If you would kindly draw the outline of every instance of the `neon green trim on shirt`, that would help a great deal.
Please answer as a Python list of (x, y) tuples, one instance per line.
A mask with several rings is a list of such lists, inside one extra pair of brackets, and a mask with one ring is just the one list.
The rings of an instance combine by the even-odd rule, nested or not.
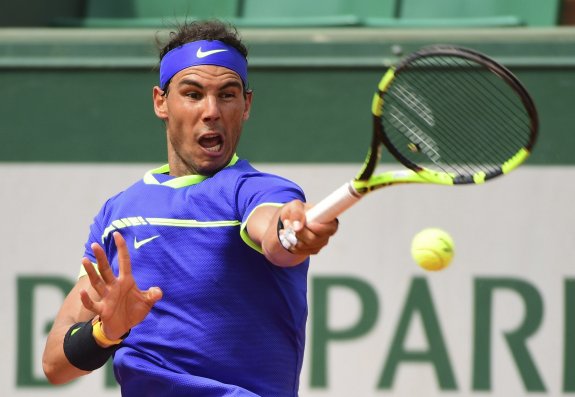
[(247, 228), (247, 224), (250, 218), (259, 207), (266, 206), (281, 207), (285, 204), (279, 203), (264, 203), (255, 207), (250, 213), (246, 219), (246, 221), (241, 224), (240, 235), (243, 241), (250, 247), (263, 255), (263, 251), (260, 245), (256, 244), (251, 238), (248, 233)]
[[(159, 167), (151, 170), (146, 173), (143, 178), (144, 183), (152, 185), (160, 185), (169, 187), (174, 188), (180, 188), (194, 185), (199, 183), (210, 177), (202, 175), (188, 175), (177, 177), (161, 183), (155, 178), (154, 174), (168, 174), (170, 170), (168, 164)], [(235, 153), (232, 158), (226, 167), (232, 166), (240, 159)]]

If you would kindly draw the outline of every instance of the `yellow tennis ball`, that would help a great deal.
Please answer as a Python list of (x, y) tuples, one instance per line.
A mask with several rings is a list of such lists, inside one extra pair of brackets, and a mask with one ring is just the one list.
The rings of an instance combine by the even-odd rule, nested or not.
[(428, 228), (421, 231), (414, 236), (411, 247), (411, 253), (414, 260), (419, 266), (426, 270), (433, 271), (438, 271), (443, 269), (449, 265), (453, 258), (454, 254), (454, 243), (452, 237), (446, 232), (438, 228)]

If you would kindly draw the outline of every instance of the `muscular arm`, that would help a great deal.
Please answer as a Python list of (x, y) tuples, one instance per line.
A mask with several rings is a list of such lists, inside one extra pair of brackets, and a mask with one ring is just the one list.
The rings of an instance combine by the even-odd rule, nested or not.
[[(316, 254), (328, 243), (329, 239), (337, 230), (337, 220), (325, 224), (315, 223), (307, 224), (305, 218), (305, 210), (307, 205), (297, 199), (279, 208), (270, 206), (261, 206), (256, 208), (248, 220), (247, 229), (251, 239), (262, 247), (263, 252), (268, 260), (278, 266), (285, 267), (294, 266), (302, 262), (311, 255)], [(289, 252), (280, 244), (277, 234), (277, 225), (280, 216), (285, 227), (291, 227), (296, 233), (298, 243)]]

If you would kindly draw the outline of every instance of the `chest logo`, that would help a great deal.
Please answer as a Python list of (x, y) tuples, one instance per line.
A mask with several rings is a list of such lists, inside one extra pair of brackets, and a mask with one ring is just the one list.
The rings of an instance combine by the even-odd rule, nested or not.
[(137, 239), (137, 237), (134, 237), (134, 248), (137, 249), (157, 238), (161, 236), (158, 235), (156, 235), (149, 238), (139, 241)]

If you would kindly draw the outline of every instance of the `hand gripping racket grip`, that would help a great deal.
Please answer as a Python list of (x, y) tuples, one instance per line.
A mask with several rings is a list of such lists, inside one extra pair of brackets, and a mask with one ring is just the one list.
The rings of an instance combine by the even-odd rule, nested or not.
[(352, 182), (347, 182), (307, 211), (306, 214), (306, 218), (307, 222), (312, 222), (325, 223), (334, 220), (339, 215), (359, 201), (362, 196), (357, 192), (353, 186)]

